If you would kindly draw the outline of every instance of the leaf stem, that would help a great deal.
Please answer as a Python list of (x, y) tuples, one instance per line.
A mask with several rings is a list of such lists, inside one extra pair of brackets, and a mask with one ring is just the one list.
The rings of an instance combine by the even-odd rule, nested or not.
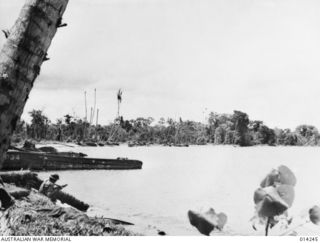
[(271, 219), (269, 216), (268, 218), (265, 230), (265, 236), (268, 236), (268, 232), (270, 224)]

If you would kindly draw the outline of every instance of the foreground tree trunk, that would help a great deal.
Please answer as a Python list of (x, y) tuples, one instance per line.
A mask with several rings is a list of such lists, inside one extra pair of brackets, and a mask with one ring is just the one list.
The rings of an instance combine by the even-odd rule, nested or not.
[(34, 81), (39, 74), (41, 65), (43, 61), (48, 60), (47, 55), (47, 51), (58, 28), (66, 25), (61, 23), (62, 17), (67, 5), (68, 0), (27, 0), (21, 11), (18, 19), (10, 31), (5, 31), (7, 39), (0, 53), (0, 169), (2, 165), (10, 142), (11, 136), (15, 128), (16, 124), (22, 113), (29, 94), (33, 86)]

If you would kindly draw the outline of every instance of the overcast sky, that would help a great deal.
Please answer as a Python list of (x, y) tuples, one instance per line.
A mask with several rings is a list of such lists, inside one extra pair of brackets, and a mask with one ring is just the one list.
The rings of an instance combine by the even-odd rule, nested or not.
[[(27, 112), (33, 109), (43, 109), (52, 121), (68, 113), (84, 117), (84, 91), (88, 92), (88, 107), (93, 106), (93, 89), (97, 88), (97, 104), (100, 111), (100, 122), (105, 123), (115, 118), (117, 110), (116, 92), (119, 88), (123, 89), (122, 115), (127, 119), (142, 116), (183, 118), (203, 121), (207, 112), (231, 113), (235, 109), (247, 112), (251, 119), (263, 120), (268, 126), (287, 127), (293, 128), (297, 125), (305, 123), (320, 126), (320, 98), (319, 94), (320, 70), (320, 1), (300, 0), (115, 0), (70, 0), (64, 16), (67, 27), (59, 29), (49, 50), (50, 61), (45, 62), (25, 108), (24, 118), (28, 117)], [(0, 0), (0, 29), (11, 28), (23, 4), (24, 0)], [(4, 36), (0, 36), (0, 47), (5, 42)]]

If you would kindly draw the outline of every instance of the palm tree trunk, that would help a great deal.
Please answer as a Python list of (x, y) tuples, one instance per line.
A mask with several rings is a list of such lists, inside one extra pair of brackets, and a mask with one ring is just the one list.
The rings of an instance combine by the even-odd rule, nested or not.
[(84, 92), (85, 100), (85, 119), (84, 119), (86, 123), (87, 121), (87, 102), (86, 95), (86, 91)]
[(92, 117), (92, 123), (94, 123), (95, 112), (96, 108), (96, 89), (94, 89), (94, 105)]
[(117, 114), (117, 118), (121, 117), (120, 116), (120, 101), (118, 99), (118, 105)]
[(9, 32), (7, 39), (0, 53), (0, 167), (2, 166), (5, 155), (9, 145), (11, 136), (15, 128), (16, 124), (22, 113), (30, 92), (33, 86), (34, 81), (39, 74), (41, 65), (47, 58), (47, 51), (58, 28), (66, 25), (61, 23), (62, 16), (67, 6), (68, 0), (27, 0), (22, 9), (18, 18), (14, 25)]

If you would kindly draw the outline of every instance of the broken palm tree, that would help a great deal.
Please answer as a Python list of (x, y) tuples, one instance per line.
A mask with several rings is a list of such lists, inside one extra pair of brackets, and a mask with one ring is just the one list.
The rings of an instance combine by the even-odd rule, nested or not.
[(102, 236), (117, 235), (117, 236), (136, 235), (133, 233), (128, 231), (121, 225), (115, 225), (119, 222), (115, 222), (106, 218), (96, 217), (89, 217), (84, 213), (70, 207), (64, 208), (55, 205), (46, 197), (32, 190), (29, 196), (24, 199), (17, 200), (15, 204), (4, 213), (0, 223), (0, 234), (3, 236)]
[(107, 145), (120, 145), (111, 141), (113, 141), (113, 138), (118, 131), (120, 127), (121, 120), (122, 118), (120, 116), (120, 107), (122, 100), (122, 91), (120, 88), (117, 93), (117, 116), (113, 125), (111, 129), (110, 134), (107, 140)]
[(122, 101), (122, 91), (123, 90), (119, 89), (117, 95), (118, 107), (117, 114), (117, 118), (120, 118), (120, 105)]

